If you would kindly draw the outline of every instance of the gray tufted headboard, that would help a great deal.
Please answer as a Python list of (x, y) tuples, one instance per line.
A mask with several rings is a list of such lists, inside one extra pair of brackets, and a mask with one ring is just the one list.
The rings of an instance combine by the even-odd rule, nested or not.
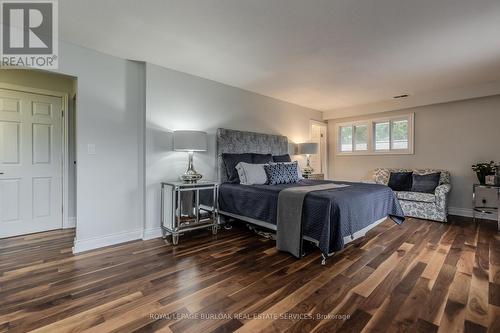
[(219, 128), (216, 135), (216, 149), (217, 171), (218, 179), (221, 183), (227, 181), (224, 163), (221, 156), (224, 153), (257, 153), (278, 155), (287, 154), (288, 152), (288, 140), (286, 136), (265, 134), (259, 133), (241, 131)]

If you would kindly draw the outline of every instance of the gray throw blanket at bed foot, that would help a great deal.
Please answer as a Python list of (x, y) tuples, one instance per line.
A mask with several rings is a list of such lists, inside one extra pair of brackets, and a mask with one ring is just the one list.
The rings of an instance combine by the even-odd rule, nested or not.
[(294, 187), (285, 189), (279, 192), (278, 200), (277, 219), (277, 249), (281, 251), (286, 251), (298, 258), (302, 258), (302, 237), (303, 231), (302, 215), (304, 199), (308, 193), (315, 191), (328, 190), (346, 187), (350, 185), (336, 184), (331, 183), (318, 185)]

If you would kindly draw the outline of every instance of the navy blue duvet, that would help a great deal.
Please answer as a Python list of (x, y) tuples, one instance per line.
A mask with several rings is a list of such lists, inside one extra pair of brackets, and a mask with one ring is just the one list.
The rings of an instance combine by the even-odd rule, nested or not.
[[(321, 251), (326, 254), (341, 250), (344, 246), (343, 238), (361, 230), (376, 221), (388, 216), (400, 225), (404, 220), (404, 215), (401, 207), (393, 191), (387, 186), (375, 184), (340, 182), (333, 182), (339, 184), (346, 184), (351, 186), (308, 193), (304, 201), (302, 221), (303, 221), (303, 234), (317, 241)], [(221, 184), (219, 188), (219, 207), (221, 211), (248, 217), (276, 225), (277, 206), (279, 192), (286, 188), (297, 186), (308, 186), (328, 183), (332, 181), (308, 180), (302, 180), (298, 183), (275, 185), (246, 185), (226, 183)]]

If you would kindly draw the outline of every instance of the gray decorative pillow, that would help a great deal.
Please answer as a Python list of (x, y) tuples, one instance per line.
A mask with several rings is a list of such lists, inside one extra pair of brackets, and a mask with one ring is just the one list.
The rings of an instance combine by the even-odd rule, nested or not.
[(272, 185), (292, 183), (295, 183), (299, 181), (298, 173), (297, 162), (293, 162), (291, 163), (284, 163), (270, 164), (264, 165), (265, 172), (267, 177), (268, 184)]
[(266, 173), (264, 169), (265, 164), (253, 164), (244, 162), (240, 162), (235, 167), (238, 173), (240, 184), (245, 185), (262, 185), (267, 183), (267, 177)]
[(413, 174), (412, 185), (411, 192), (429, 193), (434, 194), (436, 188), (439, 184), (441, 173), (437, 172), (438, 173), (434, 173), (423, 175)]
[(391, 171), (389, 180), (388, 185), (392, 190), (397, 191), (411, 191), (412, 187), (412, 178), (413, 172), (392, 172)]

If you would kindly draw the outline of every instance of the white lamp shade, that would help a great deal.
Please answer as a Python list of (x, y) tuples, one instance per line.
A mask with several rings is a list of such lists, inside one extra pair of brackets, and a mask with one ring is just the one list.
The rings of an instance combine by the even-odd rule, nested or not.
[(197, 131), (181, 130), (183, 131), (174, 131), (174, 151), (207, 151), (207, 132)]
[(298, 146), (298, 154), (302, 155), (307, 154), (318, 154), (319, 150), (319, 146), (318, 143), (299, 143)]

